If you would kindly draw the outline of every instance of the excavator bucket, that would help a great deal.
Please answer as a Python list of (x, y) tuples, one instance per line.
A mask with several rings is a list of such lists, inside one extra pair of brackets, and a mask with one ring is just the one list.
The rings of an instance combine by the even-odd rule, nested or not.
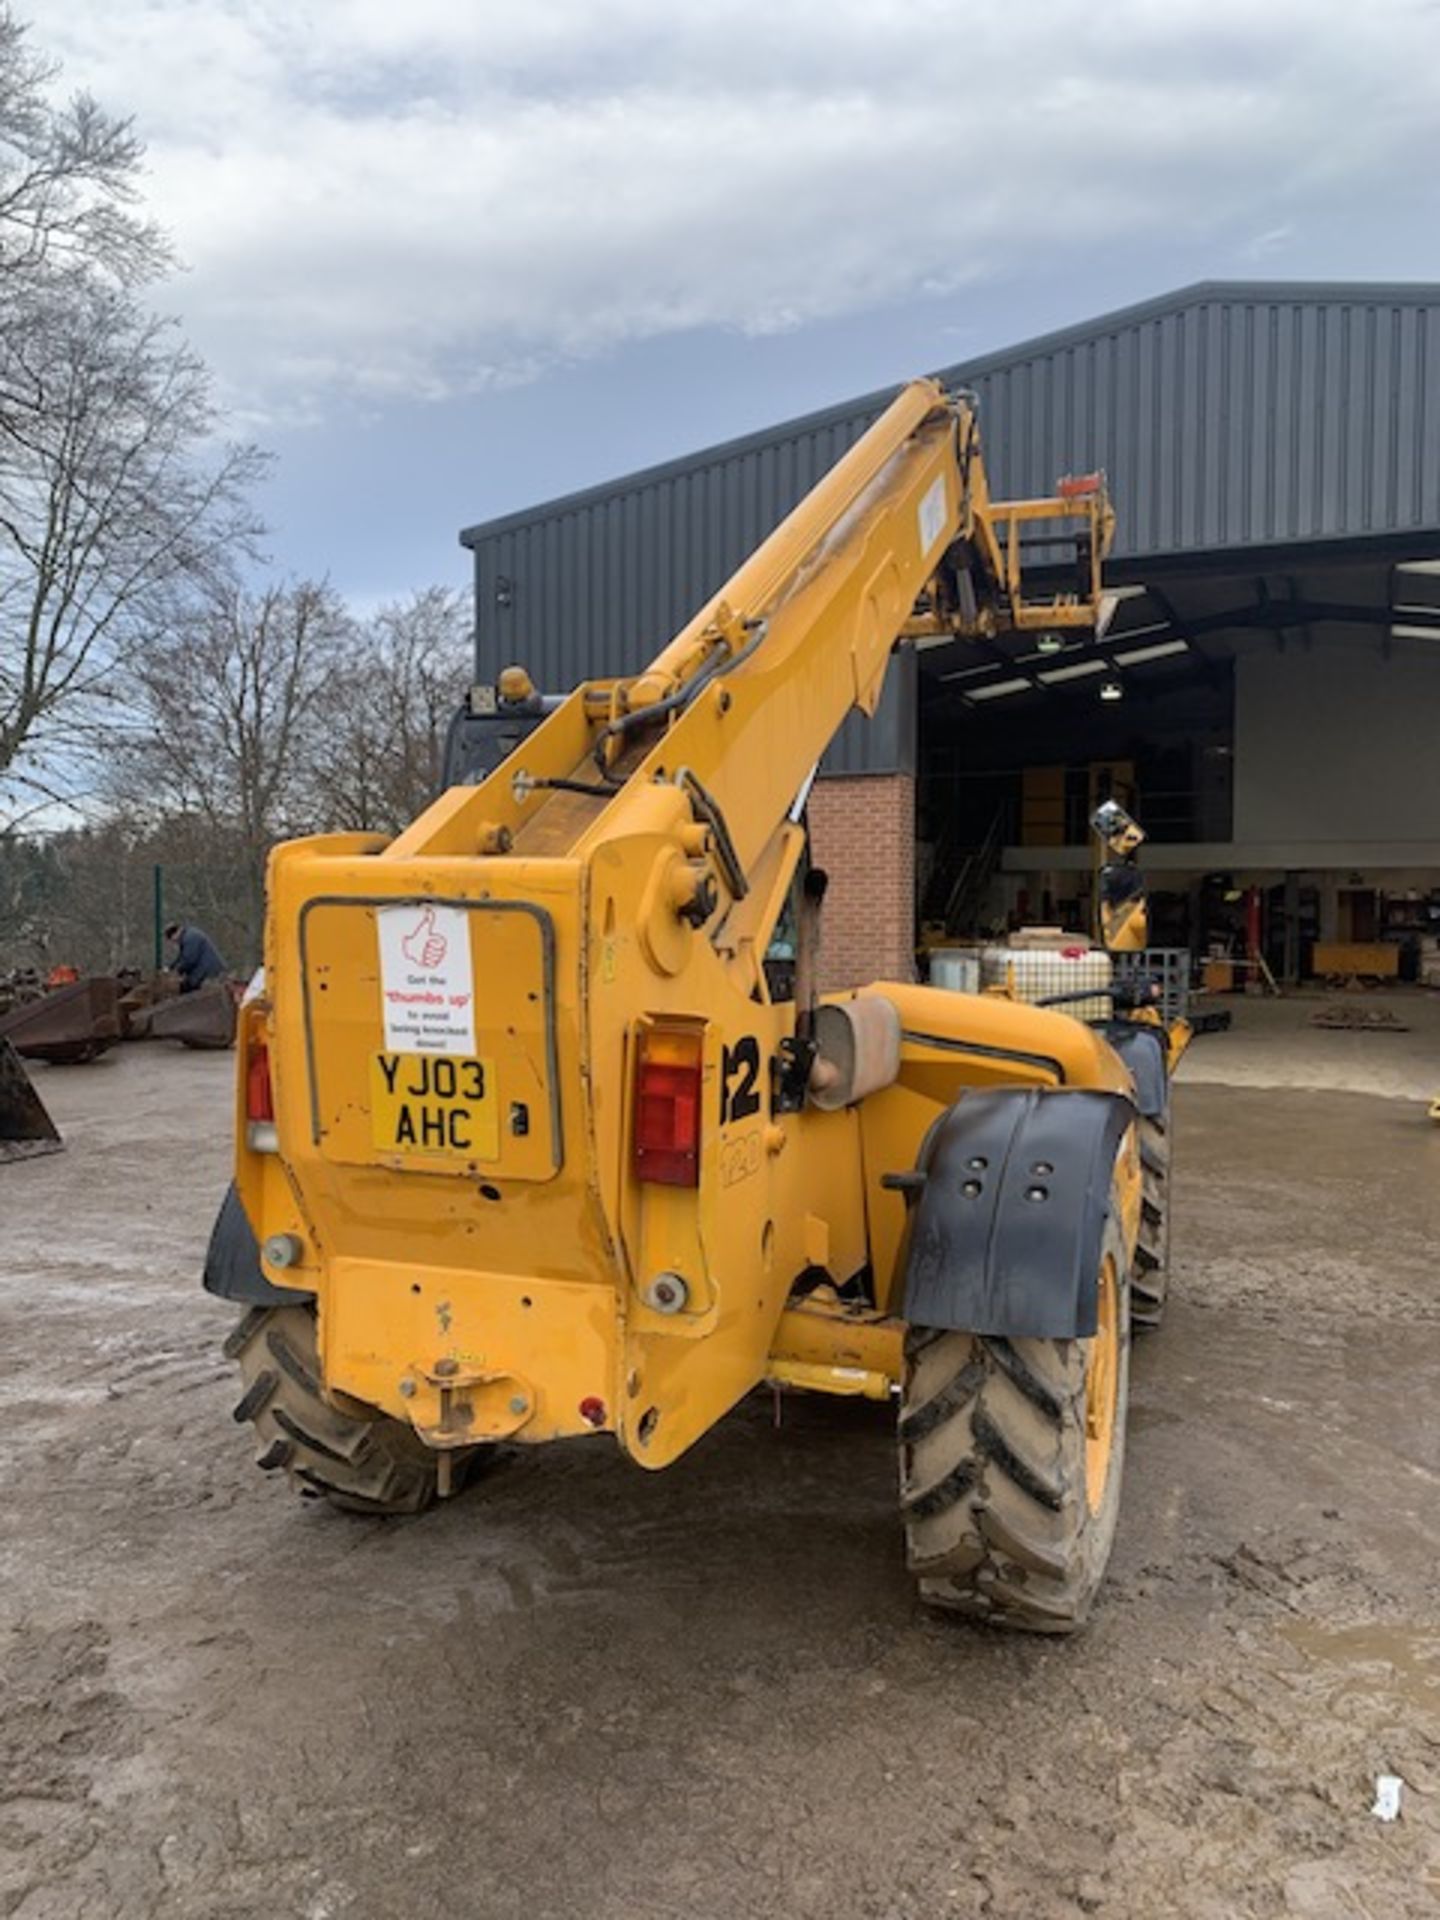
[(164, 1003), (178, 994), (178, 982), (173, 974), (157, 971), (147, 974), (123, 975), (118, 983), (121, 989), (118, 1009), (123, 1039), (135, 1040), (149, 1037), (151, 1017), (156, 1006)]
[(40, 1097), (36, 1092), (16, 1051), (8, 1040), (0, 1037), (0, 1163), (61, 1151), (63, 1142)]
[(92, 1060), (118, 1042), (121, 1033), (116, 980), (111, 976), (93, 976), (50, 990), (39, 999), (23, 1002), (0, 1018), (0, 1033), (22, 1057), (57, 1064), (72, 1064)]
[(180, 1040), (188, 1048), (222, 1050), (231, 1047), (235, 1039), (237, 1002), (236, 992), (228, 980), (218, 979), (207, 983), (194, 992), (159, 1001), (150, 1010), (146, 1031), (151, 1038)]

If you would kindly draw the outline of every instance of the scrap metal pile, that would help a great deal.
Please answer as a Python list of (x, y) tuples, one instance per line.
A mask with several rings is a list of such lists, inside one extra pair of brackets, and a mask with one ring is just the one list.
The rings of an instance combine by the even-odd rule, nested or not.
[(228, 979), (213, 980), (191, 994), (181, 994), (174, 974), (128, 969), (116, 974), (82, 976), (62, 965), (43, 977), (36, 968), (21, 968), (0, 976), (0, 1163), (60, 1150), (63, 1142), (24, 1066), (26, 1060), (66, 1067), (93, 1061), (120, 1042), (150, 1038), (175, 1040), (192, 1049), (225, 1049), (234, 1044), (239, 987)]
[(192, 994), (182, 995), (173, 974), (126, 969), (117, 974), (78, 976), (70, 969), (58, 968), (43, 982), (34, 969), (22, 969), (0, 978), (0, 1036), (9, 1040), (19, 1055), (59, 1065), (91, 1061), (122, 1040), (164, 1037), (198, 1049), (223, 1049), (233, 1045), (238, 988), (226, 978), (209, 982)]
[(0, 1037), (0, 1162), (29, 1158), (61, 1150), (63, 1142), (40, 1097), (35, 1091), (15, 1050), (8, 1040)]

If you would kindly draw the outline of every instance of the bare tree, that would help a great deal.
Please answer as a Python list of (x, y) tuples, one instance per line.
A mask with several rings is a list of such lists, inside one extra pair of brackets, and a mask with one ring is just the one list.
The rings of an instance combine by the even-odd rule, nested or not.
[(207, 466), (195, 457), (213, 424), (206, 374), (164, 324), (137, 313), (125, 296), (92, 286), (68, 291), (27, 345), (33, 362), (43, 365), (44, 408), (0, 431), (0, 780), (15, 794), (53, 798), (64, 792), (98, 743), (95, 728), (122, 723), (128, 689), (123, 670), (144, 642), (181, 622), (196, 592), (216, 588), (257, 533), (246, 495), (262, 464), (253, 449), (231, 449)]
[(195, 627), (152, 645), (134, 675), (143, 717), (142, 737), (127, 748), (124, 758), (146, 778), (151, 814), (192, 814), (237, 835), (246, 847), (263, 851), (280, 835), (310, 827), (305, 789), (322, 695), (354, 643), (354, 624), (342, 601), (328, 583), (305, 581), (252, 593), (236, 589), (217, 594)]
[(152, 905), (154, 852), (125, 820), (111, 820), (95, 826), (33, 838), (0, 835), (0, 972), (10, 967), (63, 963), (106, 973), (128, 964), (146, 964), (153, 949)]
[(303, 582), (252, 593), (235, 590), (217, 593), (195, 625), (148, 646), (133, 674), (142, 727), (118, 749), (111, 794), (134, 819), (164, 830), (171, 843), (228, 877), (250, 925), (258, 924), (265, 858), (275, 840), (312, 827), (309, 773), (317, 751), (322, 695), (344, 667), (354, 643), (354, 626), (339, 596), (325, 583)]
[(324, 698), (324, 719), (310, 773), (313, 813), (329, 827), (395, 833), (422, 810), (439, 791), (447, 726), (472, 677), (468, 614), (461, 594), (434, 585), (381, 609), (362, 634), (348, 669), (331, 683)]
[(25, 280), (77, 267), (102, 271), (122, 285), (147, 280), (169, 263), (169, 248), (159, 228), (136, 213), (138, 168), (143, 153), (130, 121), (107, 114), (88, 94), (80, 93), (57, 105), (50, 96), (59, 68), (31, 48), (28, 29), (7, 6), (0, 6), (0, 298), (13, 299)]
[(0, 819), (67, 793), (124, 712), (126, 666), (148, 637), (174, 628), (197, 591), (211, 592), (252, 546), (258, 530), (246, 497), (264, 462), (254, 448), (215, 449), (216, 415), (205, 369), (170, 324), (144, 311), (135, 290), (169, 258), (162, 236), (134, 212), (139, 147), (128, 124), (107, 116), (84, 95), (57, 107), (48, 96), (53, 70), (32, 53), (12, 13), (0, 7)]
[(263, 868), (268, 847), (287, 834), (331, 827), (393, 832), (417, 815), (438, 790), (448, 721), (471, 675), (468, 624), (461, 595), (431, 587), (387, 607), (363, 626), (352, 620), (330, 588), (308, 582), (246, 594), (218, 592), (178, 630), (156, 639), (137, 662), (133, 676), (134, 721), (114, 738), (105, 781), (85, 827), (30, 837), (0, 832), (0, 966), (60, 960), (104, 970), (148, 959), (154, 870), (161, 867), (165, 910), (204, 925), (234, 967), (244, 970), (260, 956)]

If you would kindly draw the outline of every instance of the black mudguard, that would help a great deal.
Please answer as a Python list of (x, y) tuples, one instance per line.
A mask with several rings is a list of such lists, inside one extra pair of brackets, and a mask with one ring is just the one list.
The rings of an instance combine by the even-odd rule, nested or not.
[(1135, 1103), (1140, 1114), (1148, 1119), (1163, 1119), (1169, 1108), (1169, 1069), (1166, 1036), (1161, 1028), (1147, 1022), (1115, 1019), (1094, 1023), (1131, 1073), (1135, 1088)]
[(1098, 1276), (1116, 1152), (1136, 1109), (1122, 1096), (1097, 1090), (984, 1091), (965, 1095), (934, 1124), (924, 1146), (905, 1259), (904, 1316), (912, 1324), (996, 1336), (1052, 1339), (1092, 1337), (1096, 1332)]
[(260, 1263), (259, 1248), (235, 1186), (232, 1181), (215, 1222), (208, 1247), (202, 1277), (203, 1288), (218, 1297), (254, 1306), (289, 1306), (314, 1298), (310, 1293), (275, 1287), (266, 1277)]

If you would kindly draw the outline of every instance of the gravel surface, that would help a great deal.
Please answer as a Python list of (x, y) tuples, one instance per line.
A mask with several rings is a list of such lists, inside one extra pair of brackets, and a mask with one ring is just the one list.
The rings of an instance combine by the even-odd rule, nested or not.
[[(1434, 1916), (1440, 1905), (1440, 1133), (1411, 1098), (1212, 1084), (1228, 1059), (1245, 1079), (1250, 1005), (1236, 1034), (1199, 1041), (1178, 1093), (1175, 1299), (1167, 1327), (1137, 1347), (1125, 1507), (1112, 1575), (1091, 1628), (1074, 1642), (1018, 1640), (925, 1616), (911, 1597), (896, 1528), (892, 1438), (884, 1409), (813, 1399), (756, 1397), (668, 1473), (647, 1476), (598, 1441), (524, 1455), (433, 1515), (388, 1524), (314, 1510), (254, 1471), (220, 1345), (232, 1315), (198, 1291), (195, 1274), (226, 1166), (230, 1060), (149, 1047), (34, 1076), (69, 1141), (66, 1154), (0, 1169), (0, 1441), (6, 1469), (0, 1593), (7, 1644), (0, 1689), (0, 1913), (20, 1919), (375, 1920), (434, 1911), (499, 1920), (1059, 1916)], [(1288, 1074), (1336, 1072), (1301, 1058), (1358, 1037), (1378, 1080), (1394, 1048), (1412, 1049), (1415, 1083), (1440, 1086), (1435, 1024), (1406, 1036), (1291, 1033)], [(1404, 1778), (1401, 1819), (1385, 1826), (1369, 1812), (1379, 1773)]]

